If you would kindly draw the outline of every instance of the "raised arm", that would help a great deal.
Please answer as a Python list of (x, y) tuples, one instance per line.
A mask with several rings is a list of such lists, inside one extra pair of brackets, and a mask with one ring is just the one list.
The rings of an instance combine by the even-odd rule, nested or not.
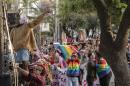
[(28, 76), (29, 75), (29, 71), (27, 71), (19, 67), (17, 67), (20, 73), (21, 72), (24, 76)]
[(47, 16), (50, 12), (49, 8), (48, 10), (47, 10), (35, 19), (31, 22), (27, 23), (27, 28), (31, 29), (35, 27), (40, 24), (43, 20), (45, 16)]

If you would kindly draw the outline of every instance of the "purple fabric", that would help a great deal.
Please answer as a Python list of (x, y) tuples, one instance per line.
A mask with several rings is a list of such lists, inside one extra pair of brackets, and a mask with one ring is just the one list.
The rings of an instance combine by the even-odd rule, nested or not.
[(40, 50), (36, 50), (34, 55), (34, 59), (33, 57), (32, 62), (36, 62), (37, 61), (41, 58), (41, 54)]

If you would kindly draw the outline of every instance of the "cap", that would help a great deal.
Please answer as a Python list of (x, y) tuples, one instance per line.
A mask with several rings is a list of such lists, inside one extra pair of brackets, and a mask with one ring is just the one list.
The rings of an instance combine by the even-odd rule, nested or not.
[(23, 15), (21, 16), (20, 17), (20, 21), (19, 19), (20, 24), (23, 24), (28, 22), (28, 20), (27, 16)]

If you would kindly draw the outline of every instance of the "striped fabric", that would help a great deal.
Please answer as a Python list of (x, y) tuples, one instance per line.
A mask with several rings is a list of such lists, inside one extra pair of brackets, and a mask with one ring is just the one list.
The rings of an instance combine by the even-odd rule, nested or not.
[(67, 76), (74, 77), (75, 77), (79, 76), (80, 72), (80, 66), (79, 68), (80, 64), (79, 59), (75, 59), (71, 60), (73, 59), (68, 59), (67, 61), (68, 67), (67, 72)]
[(101, 78), (102, 78), (109, 74), (111, 71), (110, 66), (109, 66), (104, 58), (101, 58), (99, 62), (99, 64), (96, 64), (97, 72), (97, 73), (100, 79)]
[(72, 53), (77, 52), (77, 50), (74, 46), (70, 45), (59, 45), (58, 48), (62, 53), (62, 56), (64, 60), (66, 60), (71, 57)]
[[(65, 60), (68, 66), (67, 69), (67, 76), (74, 77), (75, 77), (79, 76), (80, 72), (80, 66), (79, 68), (80, 64), (80, 56), (78, 52), (78, 50), (75, 46), (71, 45), (59, 45), (58, 49), (61, 51), (63, 59)], [(78, 54), (78, 58), (72, 59), (71, 57), (73, 53), (77, 53)]]

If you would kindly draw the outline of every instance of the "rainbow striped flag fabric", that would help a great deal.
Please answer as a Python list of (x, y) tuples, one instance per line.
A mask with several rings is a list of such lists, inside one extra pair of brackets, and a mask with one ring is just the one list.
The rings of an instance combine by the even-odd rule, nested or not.
[(66, 60), (71, 57), (71, 56), (74, 52), (78, 52), (78, 51), (76, 47), (72, 45), (59, 45), (58, 48), (61, 52), (62, 54), (63, 59)]
[(99, 64), (96, 64), (97, 72), (97, 73), (100, 79), (101, 78), (105, 76), (111, 72), (110, 66), (109, 66), (104, 58), (100, 58), (100, 60)]

